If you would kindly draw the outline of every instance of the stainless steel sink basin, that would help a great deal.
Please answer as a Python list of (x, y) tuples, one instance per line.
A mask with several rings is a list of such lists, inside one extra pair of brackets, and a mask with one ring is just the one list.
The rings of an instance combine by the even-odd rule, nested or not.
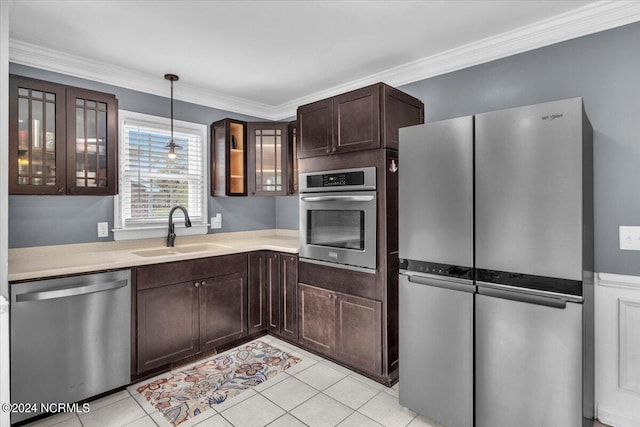
[(135, 255), (143, 257), (152, 257), (165, 256), (198, 252), (215, 251), (215, 250), (232, 248), (231, 246), (214, 243), (207, 243), (203, 244), (197, 244), (174, 247), (170, 247), (135, 251), (131, 252)]
[(143, 257), (150, 257), (165, 256), (174, 254), (178, 254), (181, 252), (176, 251), (175, 248), (163, 248), (161, 249), (156, 249), (136, 251), (133, 251), (132, 254)]

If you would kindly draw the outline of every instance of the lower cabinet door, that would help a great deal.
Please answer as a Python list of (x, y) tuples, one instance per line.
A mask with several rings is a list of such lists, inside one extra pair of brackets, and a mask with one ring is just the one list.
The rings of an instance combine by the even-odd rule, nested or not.
[(280, 335), (288, 338), (294, 341), (298, 341), (298, 304), (297, 299), (298, 295), (297, 290), (298, 273), (297, 266), (298, 258), (296, 255), (284, 254), (280, 254), (280, 281), (281, 285), (280, 289), (282, 302)]
[(270, 252), (266, 254), (266, 266), (267, 310), (267, 327), (272, 333), (280, 334), (281, 328), (281, 312), (280, 275), (280, 254)]
[(251, 334), (266, 330), (266, 315), (267, 309), (266, 304), (267, 300), (266, 280), (266, 264), (267, 256), (264, 251), (249, 253), (248, 260), (249, 260), (248, 279), (248, 333)]
[(159, 367), (195, 354), (199, 349), (199, 328), (198, 324), (199, 304), (199, 289), (192, 282), (188, 282), (137, 291), (137, 340), (138, 344), (137, 361), (137, 373), (145, 372), (155, 367)]
[(217, 347), (234, 341), (247, 335), (247, 304), (246, 300), (247, 286), (247, 279), (245, 274), (238, 273), (229, 275), (199, 280), (200, 296), (200, 346), (202, 351)]
[(336, 303), (336, 296), (334, 292), (299, 283), (298, 285), (299, 323), (299, 342), (303, 345), (315, 350), (329, 355), (333, 355), (335, 350), (335, 325)]
[(382, 328), (381, 321), (381, 314), (382, 306), (381, 302), (343, 294), (337, 294), (336, 333), (336, 358), (350, 365), (374, 374), (381, 374), (381, 349)]

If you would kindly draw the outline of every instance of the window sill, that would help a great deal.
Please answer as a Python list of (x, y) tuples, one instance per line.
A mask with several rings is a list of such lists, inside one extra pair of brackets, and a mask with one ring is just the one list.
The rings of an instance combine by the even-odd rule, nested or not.
[[(168, 233), (168, 228), (167, 224), (162, 226), (144, 227), (136, 227), (112, 229), (114, 236), (114, 240), (118, 241), (123, 240), (131, 240), (151, 238), (162, 237), (166, 237)], [(208, 233), (208, 224), (195, 224), (188, 228), (175, 224), (175, 231), (177, 236), (198, 235), (203, 235)]]

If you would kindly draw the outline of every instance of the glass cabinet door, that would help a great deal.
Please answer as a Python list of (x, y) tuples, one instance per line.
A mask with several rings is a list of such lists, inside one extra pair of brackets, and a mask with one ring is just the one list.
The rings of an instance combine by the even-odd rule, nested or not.
[(117, 193), (117, 101), (114, 95), (97, 92), (19, 76), (10, 75), (9, 139), (9, 194), (81, 194), (112, 195)]
[(64, 111), (65, 90), (64, 86), (42, 81), (12, 76), (10, 87), (10, 152), (9, 183), (11, 194), (56, 194), (65, 192), (64, 159), (65, 134)]
[(69, 193), (82, 194), (116, 194), (116, 161), (117, 103), (115, 96), (76, 88), (67, 88), (67, 95), (67, 185)]
[(285, 174), (288, 164), (286, 160), (288, 127), (286, 123), (249, 123), (248, 128), (250, 151), (251, 195), (285, 195), (288, 191), (286, 182), (287, 175)]

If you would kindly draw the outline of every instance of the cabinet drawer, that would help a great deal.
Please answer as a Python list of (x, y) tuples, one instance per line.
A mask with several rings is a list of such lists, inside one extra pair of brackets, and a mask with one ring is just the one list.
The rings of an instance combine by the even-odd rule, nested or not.
[(247, 274), (247, 254), (236, 254), (196, 259), (192, 260), (180, 261), (149, 265), (136, 268), (137, 286), (138, 290), (146, 289), (203, 278), (214, 277), (236, 273)]

